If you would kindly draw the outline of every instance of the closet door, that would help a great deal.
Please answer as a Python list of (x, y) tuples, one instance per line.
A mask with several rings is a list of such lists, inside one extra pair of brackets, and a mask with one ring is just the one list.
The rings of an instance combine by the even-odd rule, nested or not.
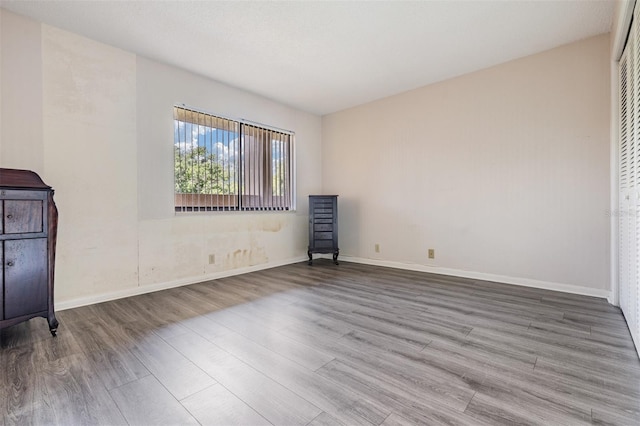
[(640, 262), (640, 27), (636, 24), (640, 15), (637, 8), (629, 37), (634, 41), (630, 44), (628, 69), (629, 75), (628, 79), (632, 82), (628, 96), (629, 121), (628, 126), (630, 133), (629, 147), (630, 151), (629, 160), (629, 194), (630, 210), (629, 221), (630, 229), (629, 234), (630, 246), (629, 253), (630, 275), (627, 287), (628, 299), (624, 313), (632, 336), (637, 348), (640, 347), (639, 294)]
[(640, 293), (639, 289), (640, 265), (640, 30), (636, 24), (640, 17), (637, 12), (630, 31), (628, 42), (619, 64), (620, 115), (619, 142), (619, 257), (619, 293), (620, 305), (637, 348), (640, 348)]
[(618, 254), (619, 258), (618, 262), (619, 274), (619, 296), (620, 306), (623, 311), (627, 310), (629, 301), (629, 285), (630, 255), (629, 250), (630, 246), (629, 231), (629, 203), (630, 199), (629, 190), (629, 112), (628, 104), (629, 96), (629, 45), (627, 45), (620, 62), (620, 68), (619, 72), (620, 80), (619, 84), (620, 92), (620, 126), (619, 133), (620, 137), (619, 154), (619, 198), (618, 215), (619, 225)]

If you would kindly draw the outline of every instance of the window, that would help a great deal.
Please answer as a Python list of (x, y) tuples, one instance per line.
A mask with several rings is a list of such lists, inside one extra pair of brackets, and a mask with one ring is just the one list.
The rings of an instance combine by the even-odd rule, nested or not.
[(251, 123), (219, 117), (182, 107), (174, 107), (174, 161), (175, 183), (175, 211), (214, 211), (221, 210), (244, 211), (281, 211), (294, 209), (293, 166), (293, 133)]

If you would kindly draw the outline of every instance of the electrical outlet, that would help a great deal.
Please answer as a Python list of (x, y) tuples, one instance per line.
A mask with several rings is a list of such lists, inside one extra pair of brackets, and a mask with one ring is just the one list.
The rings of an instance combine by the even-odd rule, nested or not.
[(435, 250), (433, 249), (428, 249), (428, 258), (431, 259), (435, 259)]
[(210, 254), (209, 257), (209, 264), (215, 264), (215, 254)]
[(375, 252), (378, 253), (380, 252), (380, 246), (377, 242), (375, 245)]

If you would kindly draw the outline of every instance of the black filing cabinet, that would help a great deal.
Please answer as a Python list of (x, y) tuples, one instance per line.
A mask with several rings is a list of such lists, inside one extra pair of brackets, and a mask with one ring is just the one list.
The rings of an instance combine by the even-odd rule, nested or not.
[(309, 195), (309, 238), (308, 255), (309, 259), (308, 264), (312, 266), (312, 253), (332, 253), (334, 262), (337, 266), (339, 253), (338, 242), (338, 224), (337, 195)]

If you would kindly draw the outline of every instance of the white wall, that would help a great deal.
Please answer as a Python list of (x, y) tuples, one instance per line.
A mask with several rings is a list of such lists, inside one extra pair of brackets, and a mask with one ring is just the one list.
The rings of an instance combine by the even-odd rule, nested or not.
[[(231, 269), (244, 268), (264, 264), (287, 262), (306, 253), (307, 239), (307, 210), (306, 195), (321, 188), (320, 165), (321, 122), (319, 117), (304, 113), (233, 88), (192, 75), (187, 72), (139, 57), (137, 62), (138, 136), (138, 180), (140, 187), (138, 200), (140, 232), (140, 283), (149, 284), (194, 276), (212, 274)], [(173, 209), (173, 106), (177, 103), (183, 103), (230, 117), (244, 118), (296, 131), (297, 181), (298, 209), (296, 213), (218, 213), (211, 215), (185, 214), (176, 218)], [(209, 254), (215, 255), (216, 264), (208, 264)]]
[[(323, 192), (340, 194), (340, 252), (359, 261), (400, 266), (606, 296), (610, 290), (609, 261), (609, 110), (610, 102), (609, 35), (603, 35), (323, 117)], [(427, 249), (435, 248), (435, 260), (427, 259)], [(380, 244), (380, 254), (373, 251), (376, 243)]]
[[(3, 10), (0, 47), (2, 62), (0, 73), (2, 101), (0, 167), (33, 169), (53, 188), (60, 215), (56, 269), (56, 301), (58, 308), (82, 304), (294, 261), (305, 258), (307, 227), (306, 195), (321, 189), (321, 119), (249, 93), (176, 69), (50, 26), (35, 22)], [(275, 214), (233, 213), (176, 216), (173, 211), (173, 104), (184, 103), (227, 116), (240, 117), (295, 131), (298, 173), (297, 192), (300, 209), (296, 212)], [(215, 254), (216, 263), (209, 265), (209, 254)]]

